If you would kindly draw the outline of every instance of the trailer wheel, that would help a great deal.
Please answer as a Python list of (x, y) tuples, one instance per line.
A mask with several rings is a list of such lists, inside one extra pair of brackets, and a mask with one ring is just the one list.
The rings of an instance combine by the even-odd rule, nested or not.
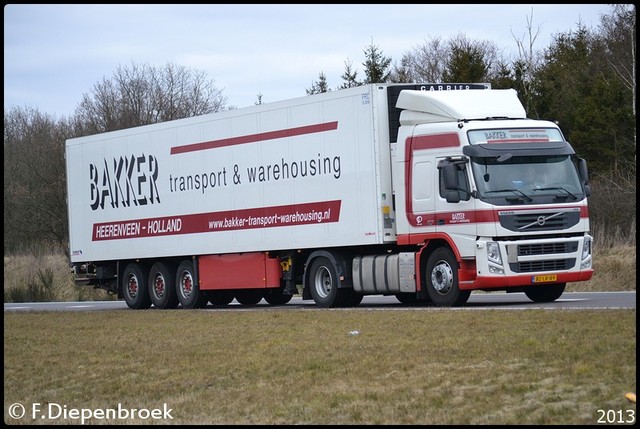
[(179, 303), (177, 296), (175, 285), (175, 272), (169, 267), (171, 266), (161, 262), (157, 262), (152, 265), (149, 275), (148, 286), (150, 300), (154, 307), (162, 309), (175, 309)]
[(560, 283), (556, 284), (543, 285), (531, 286), (527, 287), (523, 290), (528, 298), (537, 303), (552, 302), (556, 300), (563, 294), (565, 289), (566, 283)]
[(459, 266), (452, 251), (445, 247), (440, 247), (433, 252), (428, 258), (426, 268), (426, 283), (428, 294), (435, 305), (440, 306), (461, 306), (465, 304), (470, 295), (470, 291), (462, 291), (459, 289), (458, 276), (458, 270)]
[(264, 291), (261, 289), (245, 289), (241, 290), (237, 290), (235, 293), (235, 299), (241, 304), (245, 306), (252, 306), (257, 304), (261, 301), (264, 296)]
[(139, 264), (135, 263), (129, 263), (126, 267), (123, 273), (123, 282), (122, 287), (124, 299), (130, 309), (148, 309), (151, 305), (151, 301), (148, 292), (146, 276), (145, 272)]
[(322, 257), (315, 258), (310, 266), (309, 284), (311, 295), (317, 306), (325, 308), (341, 307), (345, 305), (345, 296), (348, 292), (348, 289), (339, 289), (339, 280), (337, 275), (337, 271), (333, 264), (328, 258)]
[(210, 303), (215, 306), (225, 306), (232, 302), (234, 298), (233, 292), (228, 290), (215, 290), (207, 292), (207, 297)]
[(205, 306), (207, 302), (207, 298), (204, 293), (200, 291), (198, 280), (195, 274), (193, 263), (191, 260), (184, 260), (179, 265), (176, 272), (176, 281), (175, 283), (178, 300), (184, 309), (190, 309), (201, 308)]
[(289, 294), (284, 294), (284, 290), (281, 286), (280, 288), (269, 289), (264, 293), (264, 297), (265, 301), (271, 305), (277, 306), (287, 304), (292, 299), (293, 295)]

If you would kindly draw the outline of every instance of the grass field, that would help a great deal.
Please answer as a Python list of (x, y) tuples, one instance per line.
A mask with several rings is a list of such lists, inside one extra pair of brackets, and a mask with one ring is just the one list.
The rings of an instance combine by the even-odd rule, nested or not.
[[(298, 310), (236, 311), (194, 310), (4, 313), (4, 424), (376, 424), (510, 424), (614, 424), (635, 422), (636, 404), (624, 397), (636, 391), (636, 310), (583, 310), (461, 311), (433, 308), (409, 308), (380, 311), (363, 309), (336, 310), (308, 308)], [(74, 286), (62, 254), (5, 257), (4, 302), (20, 302), (34, 296), (44, 300), (76, 301), (113, 298), (99, 291)], [(567, 291), (613, 291), (636, 290), (635, 244), (600, 248), (594, 256), (595, 276), (588, 282), (568, 284)], [(145, 411), (158, 409), (160, 417), (170, 408), (169, 417), (155, 419)], [(130, 413), (113, 416), (99, 414), (100, 410), (120, 410)], [(25, 416), (12, 418), (23, 406)], [(95, 417), (82, 419), (82, 413), (90, 413)]]
[[(623, 396), (636, 390), (636, 310), (589, 310), (459, 311), (433, 308), (392, 311), (307, 309), (240, 312), (195, 310), (19, 313), (4, 313), (5, 423), (22, 424), (81, 423), (77, 418), (33, 418), (33, 406), (92, 410), (122, 407), (128, 409), (171, 409), (171, 419), (89, 419), (85, 423), (263, 424), (599, 424), (604, 412), (629, 420), (636, 407)], [(14, 421), (8, 413), (8, 406), (17, 402), (27, 406), (27, 415)]]

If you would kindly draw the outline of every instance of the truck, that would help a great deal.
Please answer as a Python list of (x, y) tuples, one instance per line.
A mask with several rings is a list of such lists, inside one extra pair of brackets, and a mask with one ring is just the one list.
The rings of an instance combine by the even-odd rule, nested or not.
[(296, 294), (322, 308), (358, 306), (366, 295), (395, 296), (400, 303), (445, 307), (464, 306), (473, 291), (523, 292), (533, 302), (553, 302), (564, 293), (567, 283), (590, 280), (593, 273), (587, 197), (591, 194), (586, 161), (577, 155), (555, 121), (528, 118), (515, 89), (492, 89), (490, 84), (474, 83), (430, 84), (386, 84), (373, 84), (66, 140), (65, 150), (68, 206), (70, 266), (77, 282), (117, 294), (132, 309), (225, 306), (236, 300), (240, 305), (253, 306), (264, 300), (271, 305), (286, 305)]

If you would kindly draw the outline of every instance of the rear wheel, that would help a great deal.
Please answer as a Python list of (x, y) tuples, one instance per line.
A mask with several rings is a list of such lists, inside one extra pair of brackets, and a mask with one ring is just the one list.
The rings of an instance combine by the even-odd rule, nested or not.
[(565, 289), (566, 283), (557, 283), (559, 284), (540, 285), (534, 286), (530, 286), (524, 289), (526, 296), (534, 302), (540, 303), (547, 302), (551, 302), (557, 300), (563, 293)]
[(148, 289), (151, 302), (154, 307), (162, 309), (175, 309), (179, 303), (176, 292), (175, 283), (175, 273), (170, 267), (170, 266), (162, 262), (155, 262), (151, 268), (148, 283)]
[(205, 306), (207, 302), (207, 297), (200, 290), (198, 280), (195, 274), (193, 263), (191, 260), (184, 260), (179, 265), (176, 272), (176, 281), (175, 283), (177, 296), (179, 301), (183, 308), (188, 309), (201, 308)]
[(465, 304), (470, 295), (470, 291), (463, 291), (459, 289), (458, 274), (459, 265), (452, 251), (446, 247), (440, 247), (433, 252), (429, 257), (427, 261), (426, 272), (426, 284), (429, 297), (434, 304), (438, 306), (461, 306)]
[(317, 257), (312, 263), (309, 272), (309, 282), (310, 292), (317, 306), (325, 308), (341, 307), (347, 304), (349, 292), (348, 289), (339, 289), (339, 281), (336, 268), (332, 262), (327, 257)]
[(147, 309), (151, 306), (151, 302), (148, 291), (147, 284), (147, 277), (144, 269), (137, 263), (129, 263), (126, 267), (123, 273), (123, 282), (122, 287), (124, 299), (130, 309)]

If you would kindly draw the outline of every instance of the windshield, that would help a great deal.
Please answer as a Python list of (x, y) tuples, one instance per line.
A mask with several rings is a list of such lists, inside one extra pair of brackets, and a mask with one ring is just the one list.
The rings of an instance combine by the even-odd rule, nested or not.
[(571, 202), (581, 200), (585, 197), (576, 167), (569, 155), (557, 156), (514, 156), (504, 160), (499, 157), (476, 157), (471, 160), (473, 173), (480, 199), (495, 204), (536, 204), (566, 202)]

